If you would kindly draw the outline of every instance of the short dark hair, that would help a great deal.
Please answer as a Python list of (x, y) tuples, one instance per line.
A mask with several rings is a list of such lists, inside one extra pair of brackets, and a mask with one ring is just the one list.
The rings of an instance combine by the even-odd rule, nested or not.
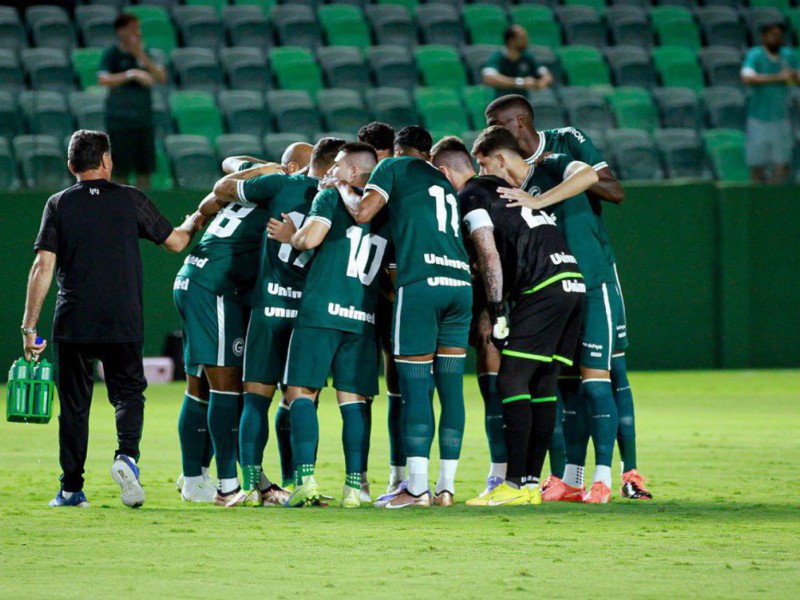
[(786, 24), (782, 21), (770, 21), (764, 23), (760, 25), (758, 29), (760, 35), (764, 35), (774, 28), (779, 28), (784, 34), (786, 31)]
[(315, 145), (311, 155), (310, 164), (316, 170), (323, 170), (327, 171), (333, 165), (336, 155), (344, 144), (346, 143), (344, 139), (329, 137), (322, 137)]
[(516, 31), (515, 25), (510, 25), (503, 31), (503, 40), (504, 44), (509, 44), (507, 43), (515, 37)]
[(139, 18), (135, 15), (128, 13), (121, 13), (114, 21), (113, 25), (115, 31), (126, 27), (132, 23), (139, 22)]
[(395, 146), (402, 146), (415, 149), (425, 154), (429, 153), (433, 144), (431, 135), (425, 128), (415, 125), (403, 127), (397, 134), (394, 141)]
[(358, 142), (348, 142), (344, 144), (339, 148), (339, 152), (358, 154), (359, 153), (365, 153), (370, 155), (377, 164), (378, 158), (375, 147), (367, 142)]
[(532, 105), (526, 97), (518, 94), (508, 94), (494, 100), (485, 108), (485, 115), (487, 118), (494, 112), (511, 108), (515, 108), (527, 112), (532, 122), (534, 117), (534, 111)]
[(357, 134), (358, 141), (371, 145), (375, 150), (393, 150), (395, 135), (394, 129), (390, 125), (380, 122), (372, 122), (361, 127)]
[(68, 149), (68, 160), (72, 168), (76, 173), (80, 173), (98, 168), (105, 153), (110, 152), (110, 142), (109, 137), (105, 132), (86, 130), (77, 130), (71, 137)]
[(508, 150), (517, 153), (523, 158), (526, 156), (519, 143), (509, 130), (500, 126), (490, 126), (481, 132), (475, 141), (472, 150), (472, 155), (479, 155), (488, 156), (500, 150)]
[(455, 136), (446, 136), (436, 143), (431, 150), (431, 160), (434, 165), (438, 167), (443, 165), (460, 170), (465, 170), (473, 167), (470, 157), (469, 151), (463, 141), (459, 138)]

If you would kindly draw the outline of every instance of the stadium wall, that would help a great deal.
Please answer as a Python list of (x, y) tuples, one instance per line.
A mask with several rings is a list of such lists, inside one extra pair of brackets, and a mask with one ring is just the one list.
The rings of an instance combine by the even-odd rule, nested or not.
[[(695, 184), (626, 184), (627, 198), (622, 208), (603, 204), (604, 215), (613, 239), (626, 301), (630, 340), (629, 363), (633, 369), (669, 369), (797, 367), (800, 363), (800, 279), (800, 199), (796, 188)], [(18, 329), (23, 309), (26, 279), (33, 255), (31, 250), (47, 194), (28, 192), (0, 195), (0, 200), (8, 209), (0, 224), (0, 238), (5, 242), (1, 260), (5, 289), (0, 299), (2, 330), (0, 337), (0, 366), (10, 365), (21, 353)], [(165, 333), (180, 327), (172, 301), (172, 282), (183, 258), (143, 242), (142, 249), (145, 278), (146, 355), (161, 354)], [(204, 194), (189, 191), (153, 192), (153, 200), (173, 223), (194, 209)], [(43, 312), (40, 330), (48, 338), (55, 295), (52, 290)]]

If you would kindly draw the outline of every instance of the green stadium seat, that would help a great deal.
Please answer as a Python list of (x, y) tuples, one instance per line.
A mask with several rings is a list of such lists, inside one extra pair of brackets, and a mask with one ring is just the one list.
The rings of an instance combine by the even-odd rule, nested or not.
[[(553, 90), (548, 88), (533, 92), (529, 92), (528, 97), (534, 109), (534, 123), (538, 129), (547, 129), (563, 127), (566, 122), (563, 103), (558, 98)], [(481, 123), (481, 127), (485, 126), (485, 121)]]
[(395, 45), (403, 47), (414, 47), (417, 43), (417, 32), (409, 11), (404, 6), (396, 5), (372, 5), (366, 7), (365, 13), (373, 31), (377, 45)]
[(465, 107), (470, 118), (473, 129), (480, 129), (486, 126), (485, 113), (486, 106), (495, 98), (495, 92), (493, 88), (481, 85), (477, 85), (463, 88), (462, 93), (462, 99)]
[(607, 48), (603, 52), (611, 70), (615, 85), (620, 86), (636, 86), (652, 88), (656, 85), (656, 76), (647, 51), (639, 47), (630, 45), (620, 45)]
[(599, 14), (602, 15), (606, 9), (606, 0), (563, 0), (563, 5), (569, 6), (590, 7), (594, 10)]
[(707, 79), (710, 85), (714, 85), (737, 86), (741, 85), (741, 76), (742, 56), (738, 49), (732, 47), (720, 46), (715, 46), (711, 47), (703, 48), (699, 51), (699, 57)]
[(475, 84), (482, 84), (482, 70), (490, 56), (496, 52), (499, 46), (484, 44), (475, 44), (477, 45), (466, 46), (461, 49), (461, 54), (469, 75), (470, 81)]
[(618, 128), (645, 130), (651, 132), (659, 127), (658, 113), (649, 92), (645, 88), (629, 87), (617, 87), (608, 95), (607, 99)]
[(213, 187), (217, 180), (221, 175), (220, 167), (214, 151), (208, 138), (201, 135), (170, 135), (165, 138), (164, 143), (167, 156), (172, 166), (177, 187), (186, 189), (207, 190)]
[(310, 94), (314, 94), (323, 87), (320, 69), (309, 49), (289, 46), (272, 48), (269, 52), (270, 62), (272, 71), (280, 88), (290, 90), (305, 90)]
[(707, 87), (699, 93), (703, 104), (705, 118), (710, 128), (733, 129), (744, 130), (746, 121), (746, 100), (744, 92), (738, 87), (725, 86)]
[(265, 15), (269, 15), (273, 7), (277, 4), (277, 0), (232, 0), (232, 4), (236, 6), (254, 6), (259, 8)]
[(696, 129), (670, 128), (654, 131), (654, 139), (663, 161), (666, 175), (670, 178), (707, 178), (709, 174), (707, 168), (703, 147)]
[(419, 4), (419, 0), (377, 0), (376, 4), (381, 5), (399, 5), (405, 8), (410, 12), (414, 10)]
[(400, 46), (375, 46), (367, 50), (366, 56), (375, 81), (378, 87), (394, 87), (410, 89), (416, 87), (418, 81), (417, 68), (407, 49)]
[(685, 87), (700, 91), (704, 86), (704, 82), (702, 70), (698, 62), (696, 53), (688, 48), (676, 46), (661, 46), (653, 49), (652, 54), (653, 62), (661, 81), (662, 86), (675, 87)]
[(171, 55), (172, 66), (180, 89), (202, 91), (215, 93), (224, 87), (224, 79), (222, 70), (218, 61), (216, 53), (210, 49), (197, 47), (188, 47), (174, 49)]
[(720, 180), (746, 182), (750, 182), (750, 174), (745, 161), (745, 135), (742, 131), (727, 129), (709, 129), (702, 132), (702, 137), (715, 177)]
[(23, 124), (17, 109), (17, 92), (12, 92), (0, 90), (0, 138), (11, 138), (23, 132)]
[(337, 88), (347, 88), (362, 91), (371, 86), (369, 69), (359, 48), (343, 46), (320, 47), (317, 52), (317, 57), (324, 73), (327, 86)]
[(498, 45), (503, 43), (503, 34), (508, 25), (508, 17), (506, 11), (499, 6), (490, 4), (480, 3), (465, 5), (462, 11), (462, 16), (471, 44), (494, 44)]
[(659, 0), (659, 7), (664, 6), (677, 7), (689, 9), (693, 8), (698, 5), (696, 0)]
[(153, 122), (154, 126), (156, 139), (160, 141), (167, 135), (174, 133), (174, 127), (165, 91), (157, 87), (153, 92), (152, 97)]
[(647, 132), (634, 129), (620, 129), (607, 131), (606, 138), (615, 169), (620, 178), (624, 180), (658, 180), (663, 179), (664, 175), (659, 154), (651, 137)]
[(19, 63), (16, 52), (9, 49), (0, 49), (0, 91), (11, 92), (15, 93), (21, 91), (25, 86), (24, 82), (23, 71)]
[(61, 139), (73, 132), (71, 116), (65, 99), (62, 93), (50, 91), (22, 91), (18, 97), (19, 107), (26, 125), (26, 130), (32, 134), (49, 134)]
[(267, 102), (273, 121), (274, 129), (279, 132), (299, 132), (309, 136), (322, 129), (320, 114), (308, 92), (301, 90), (281, 90), (267, 92)]
[(112, 6), (92, 5), (83, 5), (75, 7), (75, 17), (76, 25), (84, 46), (91, 47), (107, 48), (115, 43), (116, 39), (113, 23), (120, 10)]
[(230, 87), (234, 89), (265, 91), (272, 88), (272, 77), (267, 65), (266, 56), (262, 51), (256, 48), (244, 47), (234, 47), (220, 49), (220, 61)]
[(559, 94), (567, 115), (567, 124), (576, 127), (582, 127), (588, 124), (594, 128), (603, 131), (612, 127), (612, 119), (606, 102), (600, 93), (590, 88), (580, 87), (564, 87), (559, 89)]
[(785, 13), (790, 9), (791, 4), (790, 0), (749, 0), (749, 7), (764, 7), (773, 8), (781, 11)]
[(528, 48), (534, 56), (539, 65), (548, 69), (554, 78), (554, 86), (559, 86), (563, 81), (563, 76), (561, 67), (558, 59), (553, 49), (543, 46), (537, 45), (533, 45)]
[(459, 47), (465, 43), (465, 35), (458, 12), (454, 7), (443, 4), (437, 3), (420, 5), (414, 10), (418, 28), (421, 34), (421, 38), (425, 44), (439, 44)]
[(269, 116), (265, 108), (264, 97), (260, 91), (244, 90), (225, 90), (218, 93), (218, 105), (225, 119), (226, 131), (233, 134), (251, 134), (260, 137), (269, 130)]
[(457, 91), (453, 89), (441, 88), (418, 88), (415, 92), (415, 100), (417, 111), (421, 118), (424, 126), (431, 130), (436, 129), (455, 136), (462, 131), (470, 129), (469, 122)]
[(270, 161), (276, 162), (280, 162), (285, 149), (290, 145), (297, 142), (310, 142), (310, 136), (306, 134), (298, 132), (292, 133), (273, 133), (265, 135), (263, 139), (263, 143), (265, 158)]
[(717, 7), (719, 6), (731, 8), (739, 8), (742, 4), (742, 0), (703, 0), (703, 4), (706, 6), (710, 6)]
[(322, 115), (324, 127), (330, 130), (335, 130), (355, 132), (365, 123), (369, 121), (369, 115), (359, 92), (347, 89), (325, 89), (317, 93), (317, 104)]
[(75, 31), (67, 11), (59, 6), (31, 6), (25, 10), (25, 19), (35, 46), (42, 48), (53, 48), (65, 50), (69, 50), (76, 45)]
[(365, 91), (365, 99), (373, 120), (385, 122), (397, 129), (417, 122), (418, 118), (409, 92), (405, 89), (390, 87), (378, 87)]
[(697, 130), (701, 125), (701, 113), (697, 93), (694, 89), (675, 87), (654, 88), (653, 93), (654, 100), (659, 109), (662, 125), (666, 128), (689, 128)]
[(15, 155), (26, 187), (33, 189), (57, 190), (65, 187), (69, 184), (71, 177), (66, 168), (65, 153), (59, 138), (54, 135), (22, 135), (14, 138), (12, 143)]
[(211, 141), (223, 133), (222, 118), (211, 94), (207, 92), (187, 91), (175, 91), (170, 93), (168, 103), (178, 133), (203, 136)]
[(20, 55), (23, 68), (30, 83), (30, 87), (37, 90), (68, 91), (74, 89), (74, 77), (71, 67), (64, 51), (52, 48), (28, 48), (22, 50)]
[(127, 13), (133, 14), (139, 18), (140, 22), (143, 39), (147, 40), (147, 44), (148, 48), (155, 48), (161, 50), (166, 53), (170, 53), (177, 45), (176, 33), (171, 21), (166, 10), (160, 7), (143, 5), (130, 6), (125, 9)]
[(653, 46), (653, 35), (650, 25), (647, 11), (637, 6), (612, 6), (606, 12), (606, 19), (613, 44), (623, 44), (645, 48)]
[(739, 14), (735, 9), (722, 6), (705, 6), (696, 10), (696, 15), (704, 35), (706, 45), (717, 45), (732, 46), (744, 49), (748, 46), (746, 31), (739, 18)]
[(322, 44), (321, 35), (314, 12), (309, 6), (287, 5), (276, 5), (271, 12), (271, 18), (277, 33), (278, 40), (283, 45), (299, 46), (314, 49)]
[(217, 153), (217, 158), (220, 162), (226, 158), (231, 156), (244, 155), (258, 157), (263, 156), (263, 147), (260, 136), (253, 134), (232, 133), (218, 136), (215, 141), (215, 145)]
[(690, 10), (679, 6), (658, 6), (651, 9), (650, 16), (658, 41), (659, 45), (684, 46), (694, 49), (699, 49), (701, 45), (700, 31)]
[(785, 12), (788, 21), (791, 29), (794, 33), (794, 39), (796, 43), (800, 38), (800, 7), (795, 7)]
[(225, 31), (221, 18), (216, 9), (210, 6), (177, 6), (171, 11), (184, 46), (199, 47), (216, 50), (225, 45)]
[(0, 184), (3, 190), (11, 191), (16, 190), (19, 186), (19, 181), (17, 175), (17, 170), (8, 139), (0, 137)]
[(606, 31), (598, 11), (590, 6), (564, 6), (556, 8), (555, 13), (563, 29), (565, 42), (571, 45), (580, 45), (593, 46), (598, 48), (607, 45)]
[(332, 4), (321, 6), (318, 10), (318, 16), (328, 45), (335, 46), (352, 46), (360, 48), (365, 48), (371, 46), (370, 32), (361, 10), (357, 7), (349, 5), (337, 5)]
[(28, 47), (28, 42), (26, 33), (15, 7), (0, 6), (0, 49), (9, 50), (17, 52), (24, 48)]
[(183, 0), (183, 4), (191, 6), (199, 6), (210, 7), (214, 9), (217, 13), (221, 13), (224, 7), (228, 5), (228, 0)]
[(414, 52), (417, 65), (423, 84), (429, 87), (460, 88), (467, 85), (467, 79), (465, 69), (457, 52), (454, 47), (438, 44), (417, 47)]
[(611, 8), (623, 7), (624, 8), (634, 8), (649, 9), (652, 4), (652, 0), (610, 0)]
[(574, 86), (610, 85), (610, 78), (608, 68), (599, 51), (595, 48), (588, 46), (580, 46), (575, 45), (556, 49), (556, 53), (559, 59), (568, 84)]
[(160, 141), (156, 143), (155, 162), (155, 171), (151, 174), (150, 183), (150, 190), (167, 191), (174, 189), (174, 183), (170, 164), (162, 145)]
[(102, 131), (106, 129), (105, 120), (105, 109), (106, 97), (105, 88), (99, 90), (71, 92), (68, 97), (69, 107), (78, 129), (85, 129), (89, 130)]
[(99, 69), (100, 61), (105, 50), (102, 48), (77, 48), (72, 50), (71, 57), (72, 66), (81, 88), (85, 88), (97, 85), (97, 73)]
[(560, 27), (554, 17), (552, 10), (546, 6), (528, 5), (520, 5), (510, 7), (510, 14), (512, 22), (525, 28), (528, 34), (530, 44), (553, 48), (561, 46), (562, 42), (562, 36)]
[(315, 144), (324, 138), (335, 138), (344, 140), (346, 142), (353, 142), (358, 140), (356, 134), (348, 131), (323, 131), (321, 132), (317, 132), (312, 138), (312, 142)]
[(231, 46), (251, 47), (265, 50), (273, 46), (273, 37), (271, 23), (260, 7), (245, 5), (241, 6), (231, 6), (223, 9), (223, 20)]

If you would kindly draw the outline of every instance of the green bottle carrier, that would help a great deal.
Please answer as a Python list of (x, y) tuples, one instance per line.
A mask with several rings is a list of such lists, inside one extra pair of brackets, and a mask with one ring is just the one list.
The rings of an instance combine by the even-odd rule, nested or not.
[(51, 420), (54, 394), (53, 367), (48, 361), (27, 361), (21, 358), (12, 364), (8, 377), (6, 414), (8, 422), (18, 422), (46, 424)]

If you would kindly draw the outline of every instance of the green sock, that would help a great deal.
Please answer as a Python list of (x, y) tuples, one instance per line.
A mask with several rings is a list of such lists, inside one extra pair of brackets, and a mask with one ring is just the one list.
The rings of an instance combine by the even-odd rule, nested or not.
[(491, 373), (478, 375), (478, 382), (485, 409), (485, 429), (489, 447), (491, 463), (507, 463), (507, 450), (505, 439), (503, 416), (503, 405), (497, 386), (497, 374)]
[(301, 397), (296, 399), (291, 403), (290, 410), (291, 442), (292, 454), (297, 475), (300, 479), (314, 474), (315, 453), (319, 438), (319, 426), (316, 409), (313, 401), (307, 397)]
[(350, 475), (357, 475), (356, 483), (352, 487), (360, 487), (363, 462), (362, 456), (366, 426), (366, 404), (362, 402), (355, 402), (339, 406), (342, 418), (342, 442), (344, 453), (348, 485), (352, 485)]
[(431, 362), (405, 362), (397, 361), (397, 367), (401, 394), (404, 400), (402, 414), (402, 427), (403, 443), (406, 456), (419, 457), (429, 457), (434, 434), (434, 417), (432, 403), (430, 397)]
[(562, 423), (565, 443), (565, 451), (566, 463), (579, 466), (585, 465), (587, 447), (590, 436), (590, 418), (587, 400), (581, 392), (579, 379), (571, 379), (560, 383), (559, 388), (563, 402), (563, 419)]
[(618, 417), (610, 380), (587, 380), (582, 385), (582, 389), (590, 404), (591, 410), (591, 434), (594, 446), (596, 464), (607, 466), (611, 465), (618, 427)]
[(402, 433), (402, 416), (403, 402), (401, 394), (390, 394), (388, 396), (388, 429), (389, 439), (390, 461), (390, 466), (405, 466), (407, 461), (404, 448)]
[(272, 398), (253, 393), (245, 392), (243, 396), (243, 409), (240, 420), (239, 431), (239, 444), (240, 460), (243, 476), (243, 486), (247, 489), (255, 489), (259, 485), (264, 452), (268, 439), (269, 432), (268, 423), (268, 411)]
[(281, 466), (282, 487), (286, 487), (294, 482), (294, 469), (292, 456), (291, 441), (290, 410), (282, 403), (278, 405), (275, 416), (275, 429), (278, 449)]
[(238, 402), (239, 394), (227, 392), (219, 392), (211, 390), (208, 415), (209, 428), (214, 447), (214, 453), (216, 458), (217, 476), (221, 479), (230, 479), (238, 476), (236, 465), (237, 461), (238, 431), (239, 418), (238, 409)]
[(208, 410), (208, 403), (185, 394), (179, 417), (178, 428), (181, 452), (183, 476), (188, 477), (202, 476), (203, 457), (205, 450), (206, 438), (208, 430), (207, 414)]
[(549, 450), (549, 455), (550, 471), (556, 478), (563, 479), (566, 460), (564, 431), (562, 422), (563, 416), (563, 401), (559, 392), (557, 394), (556, 409), (555, 426)]
[(619, 422), (617, 440), (624, 472), (637, 468), (635, 420), (633, 398), (632, 393), (627, 375), (625, 355), (612, 358), (612, 367), (611, 374), (614, 399), (617, 407)]
[(465, 361), (466, 356), (440, 355), (435, 358), (434, 377), (440, 400), (441, 410), (438, 433), (438, 437), (440, 452), (440, 459), (451, 460), (458, 460), (460, 456), (465, 424), (465, 409), (463, 391), (463, 380)]
[(371, 430), (372, 422), (372, 412), (373, 398), (367, 398), (365, 404), (365, 418), (364, 425), (365, 429), (363, 439), (361, 450), (361, 455), (362, 459), (360, 471), (362, 473), (366, 473), (368, 469), (368, 459), (370, 447)]

